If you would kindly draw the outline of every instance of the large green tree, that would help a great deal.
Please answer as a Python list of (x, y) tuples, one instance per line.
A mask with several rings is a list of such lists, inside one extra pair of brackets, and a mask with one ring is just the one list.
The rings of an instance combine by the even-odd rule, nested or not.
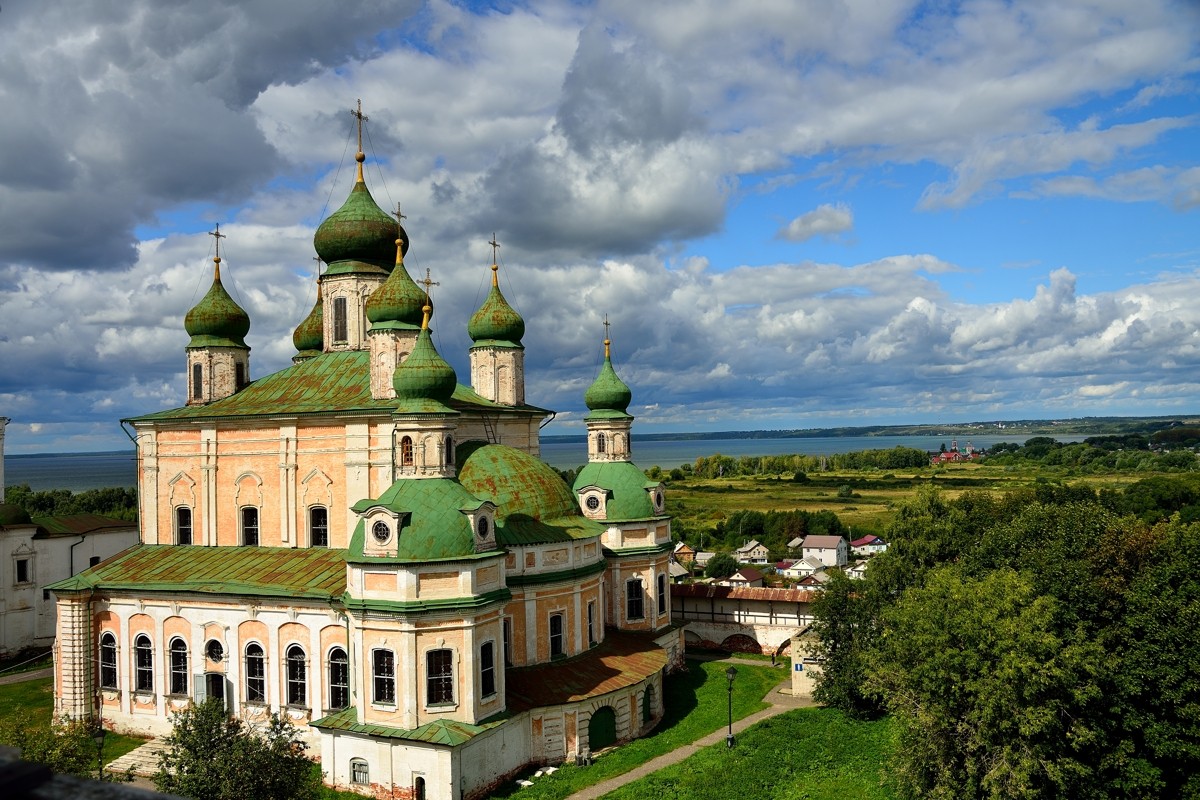
[(854, 717), (870, 717), (878, 715), (880, 698), (867, 675), (867, 661), (879, 635), (878, 609), (870, 593), (860, 592), (865, 587), (861, 582), (849, 580), (839, 569), (830, 572), (830, 579), (817, 594), (810, 607), (813, 618), (810, 654), (822, 663), (814, 691), (814, 699), (824, 705), (838, 708)]
[(285, 718), (273, 713), (264, 731), (256, 731), (228, 714), (220, 700), (210, 699), (199, 705), (192, 705), (175, 715), (173, 732), (166, 738), (167, 748), (161, 755), (155, 783), (158, 790), (199, 800), (316, 800), (322, 793), (320, 773), (305, 751), (307, 746), (299, 739), (296, 728)]
[(728, 577), (733, 574), (738, 570), (738, 564), (735, 558), (729, 553), (715, 553), (708, 561), (705, 567), (704, 573), (705, 577), (711, 578), (722, 579)]

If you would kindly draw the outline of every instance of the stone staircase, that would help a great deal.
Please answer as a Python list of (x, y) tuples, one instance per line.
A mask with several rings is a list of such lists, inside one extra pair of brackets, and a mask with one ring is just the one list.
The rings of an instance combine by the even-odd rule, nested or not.
[(166, 749), (166, 742), (161, 739), (152, 739), (142, 745), (109, 763), (106, 767), (106, 771), (113, 773), (123, 773), (131, 769), (134, 776), (151, 777), (157, 772), (159, 763), (159, 754)]

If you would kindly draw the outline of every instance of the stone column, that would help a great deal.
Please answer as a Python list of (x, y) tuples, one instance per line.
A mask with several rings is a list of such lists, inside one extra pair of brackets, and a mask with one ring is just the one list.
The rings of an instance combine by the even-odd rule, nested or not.
[(94, 713), (94, 686), (92, 616), (90, 591), (84, 592), (59, 592), (57, 626), (55, 667), (56, 675), (55, 716), (79, 719), (91, 717)]

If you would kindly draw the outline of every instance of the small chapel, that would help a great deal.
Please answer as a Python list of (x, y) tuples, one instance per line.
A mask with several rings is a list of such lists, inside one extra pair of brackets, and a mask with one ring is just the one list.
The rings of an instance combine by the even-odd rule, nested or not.
[(253, 378), (247, 336), (252, 321), (222, 284), (219, 236), (209, 291), (182, 321), (186, 334), (186, 405), (125, 420), (136, 440), (141, 543), (51, 587), (58, 605), (54, 687), (56, 714), (96, 718), (108, 729), (159, 736), (170, 732), (173, 712), (211, 697), (252, 725), (278, 712), (300, 727), (330, 786), (380, 798), (476, 799), (530, 766), (579, 760), (651, 730), (663, 716), (663, 676), (683, 663), (682, 628), (672, 624), (669, 571), (671, 535), (662, 486), (631, 463), (631, 391), (614, 370), (606, 332), (603, 366), (586, 393), (587, 462), (571, 487), (539, 457), (539, 433), (553, 413), (525, 402), (523, 320), (503, 295), (492, 263), (490, 292), (468, 321), (470, 384), (463, 384), (432, 343), (432, 298), (404, 267), (411, 240), (400, 219), (380, 210), (364, 180), (361, 109), (356, 180), (345, 203), (318, 226), (313, 245), (325, 268), (311, 312), (295, 328), (293, 365), (273, 374)]

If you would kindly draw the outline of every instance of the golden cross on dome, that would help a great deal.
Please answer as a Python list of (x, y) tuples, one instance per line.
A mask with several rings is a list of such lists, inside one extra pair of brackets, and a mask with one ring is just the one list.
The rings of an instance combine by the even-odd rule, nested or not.
[(605, 356), (607, 359), (610, 355), (610, 343), (609, 333), (611, 324), (608, 319), (607, 313), (606, 312), (603, 324), (605, 328), (605, 338), (604, 342), (605, 350)]
[(430, 288), (436, 285), (440, 285), (440, 283), (431, 280), (431, 271), (428, 267), (426, 270), (426, 276), (423, 280), (419, 280), (415, 282), (424, 286), (427, 298), (430, 296)]
[(497, 252), (500, 246), (496, 239), (496, 235), (494, 231), (493, 235), (492, 240), (487, 243), (493, 248), (493, 262), (496, 263), (497, 259)]
[(220, 265), (221, 261), (219, 249), (220, 238), (227, 238), (227, 236), (220, 233), (219, 227), (219, 223), (215, 225), (215, 231), (207, 233), (211, 236), (214, 236), (216, 241), (214, 261), (214, 281), (220, 281)]

